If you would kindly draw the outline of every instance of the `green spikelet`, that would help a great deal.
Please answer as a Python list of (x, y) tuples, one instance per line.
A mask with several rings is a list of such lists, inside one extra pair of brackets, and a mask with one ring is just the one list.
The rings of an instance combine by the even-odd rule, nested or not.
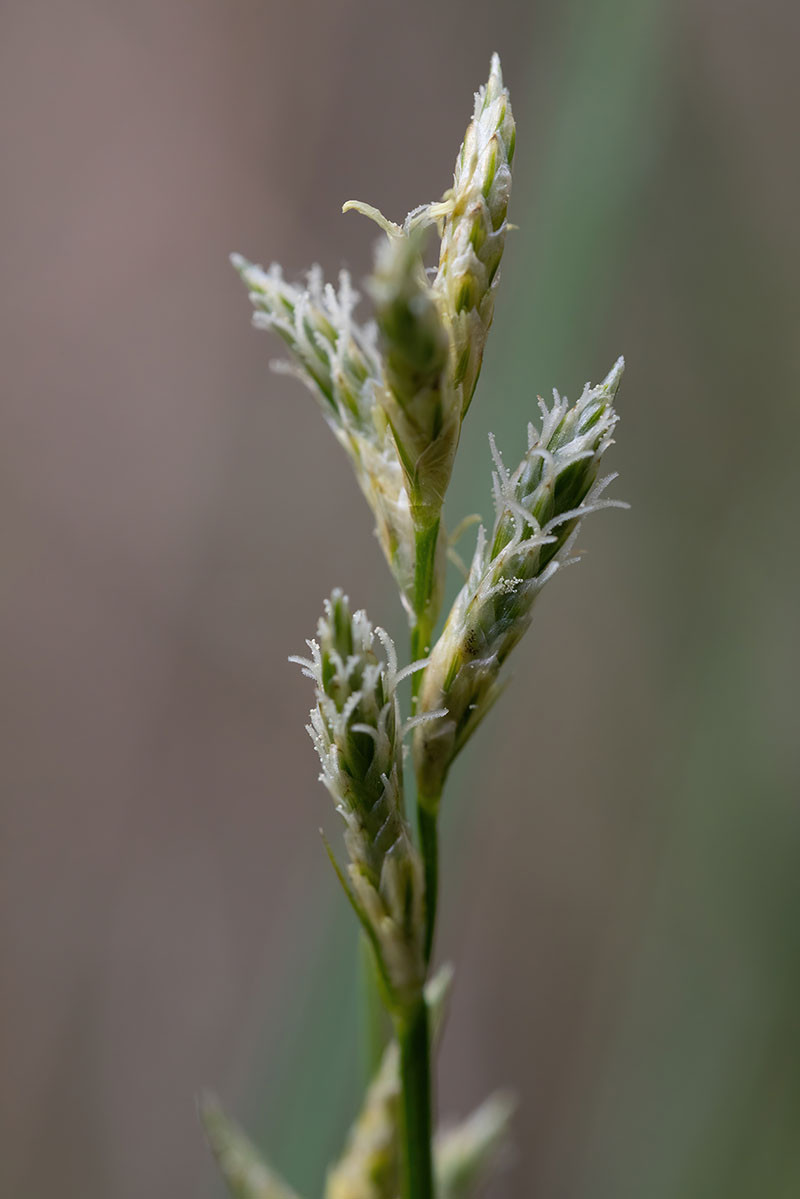
[(421, 712), (446, 709), (446, 715), (421, 725), (415, 732), (414, 753), (422, 804), (435, 808), (450, 765), (497, 697), (500, 668), (529, 625), (534, 598), (564, 561), (582, 517), (599, 507), (614, 505), (598, 498), (608, 480), (598, 481), (599, 462), (609, 445), (617, 418), (613, 404), (624, 365), (621, 358), (601, 385), (587, 388), (573, 407), (557, 395), (550, 411), (542, 404), (542, 430), (529, 426), (529, 449), (516, 471), (509, 476), (494, 446), (496, 470), (494, 481), (497, 521), (489, 543), (482, 528), (468, 580), (459, 593), (424, 675), (419, 701)]
[[(401, 730), (396, 689), (398, 679), (394, 646), (386, 633), (374, 630), (363, 611), (351, 614), (347, 597), (337, 590), (326, 603), (316, 641), (309, 641), (311, 659), (295, 658), (315, 684), (317, 705), (311, 711), (308, 730), (322, 763), (322, 778), (345, 822), (345, 843), (349, 857), (348, 880), (340, 875), (375, 950), (392, 1002), (403, 1006), (419, 999), (425, 975), (421, 929), (424, 898), (421, 862), (404, 815)], [(383, 645), (384, 658), (375, 653), (376, 638)]]

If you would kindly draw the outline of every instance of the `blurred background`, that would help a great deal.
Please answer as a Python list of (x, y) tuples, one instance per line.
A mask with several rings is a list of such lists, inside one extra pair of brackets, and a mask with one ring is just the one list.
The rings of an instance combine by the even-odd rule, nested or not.
[(440, 953), (456, 962), (457, 985), (438, 1078), (441, 1112), (461, 1116), (498, 1085), (517, 1092), (516, 1151), (491, 1195), (572, 1199), (789, 1199), (800, 1194), (800, 765), (796, 715), (800, 660), (796, 414), (799, 367), (798, 6), (786, 0), (567, 0), (370, 4), (349, 0), (145, 0), (5, 1), (0, 16), (2, 447), (0, 451), (2, 733), (0, 1194), (31, 1197), (211, 1199), (221, 1191), (195, 1116), (194, 1095), (211, 1085), (307, 1199), (311, 1199), (354, 1111), (361, 1082), (355, 931), (316, 834), (320, 823), (337, 832), (303, 725), (311, 695), (286, 655), (300, 650), (334, 584), (401, 636), (403, 619), (348, 465), (305, 390), (266, 369), (279, 345), (250, 329), (248, 300), (226, 260), (232, 248), (297, 274), (312, 262), (366, 276), (377, 232), (341, 202), (362, 197), (395, 217), (443, 192), (492, 49), (500, 51), (518, 125), (513, 222), (482, 383), (468, 421), (448, 513), (490, 512), (488, 429), (514, 461), (538, 393), (575, 393), (626, 354), (618, 443), (607, 459), (632, 510), (594, 516), (581, 534), (586, 560), (550, 585), (515, 663), (515, 681), (454, 776), (448, 802)]

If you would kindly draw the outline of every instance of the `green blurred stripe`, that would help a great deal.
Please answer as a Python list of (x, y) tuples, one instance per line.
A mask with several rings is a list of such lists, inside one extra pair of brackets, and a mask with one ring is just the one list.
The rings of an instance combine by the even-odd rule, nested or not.
[(305, 947), (304, 957), (271, 996), (280, 1015), (254, 1069), (256, 1083), (249, 1106), (251, 1112), (247, 1125), (274, 1165), (305, 1198), (314, 1199), (320, 1194), (327, 1165), (337, 1156), (359, 1100), (359, 1049), (357, 1031), (359, 966), (356, 929), (345, 896), (316, 888), (315, 900), (298, 918), (298, 942)]

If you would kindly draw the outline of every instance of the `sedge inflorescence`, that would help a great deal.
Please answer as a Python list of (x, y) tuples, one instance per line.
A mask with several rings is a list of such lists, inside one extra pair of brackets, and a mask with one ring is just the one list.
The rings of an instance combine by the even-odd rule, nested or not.
[[(410, 624), (411, 664), (401, 670), (392, 640), (336, 590), (326, 602), (307, 656), (294, 658), (314, 687), (308, 730), (320, 760), (321, 777), (344, 824), (345, 866), (328, 846), (334, 867), (363, 929), (372, 956), (376, 988), (393, 1029), (339, 1161), (328, 1172), (325, 1196), (335, 1199), (468, 1199), (504, 1139), (512, 1107), (505, 1096), (492, 1097), (460, 1125), (435, 1133), (431, 1097), (432, 1026), (440, 1025), (447, 977), (430, 973), (438, 886), (438, 811), (450, 768), (503, 689), (503, 666), (531, 622), (534, 600), (548, 580), (569, 561), (582, 519), (599, 508), (612, 506), (600, 468), (618, 420), (614, 405), (624, 366), (621, 357), (600, 384), (586, 387), (576, 403), (555, 395), (529, 426), (527, 451), (515, 469), (508, 469), (492, 439), (494, 518), (491, 534), (481, 525), (470, 569), (437, 637), (449, 543), (441, 514), (465, 417), (473, 402), (493, 313), (506, 239), (516, 125), (496, 54), (457, 157), (452, 185), (439, 200), (417, 207), (399, 224), (359, 200), (344, 204), (373, 220), (383, 232), (366, 289), (374, 307), (372, 321), (356, 320), (359, 297), (345, 271), (334, 288), (315, 266), (301, 284), (289, 283), (277, 264), (265, 270), (236, 254), (232, 260), (250, 294), (256, 327), (279, 335), (290, 355), (280, 366), (306, 383), (347, 456), (374, 517), (376, 533)], [(205, 1114), (210, 1139), (232, 1193), (245, 1199), (297, 1199), (235, 1127), (211, 1104)], [(405, 813), (406, 737), (416, 786), (417, 836)], [(404, 721), (397, 686), (411, 674), (412, 706)], [(426, 270), (425, 257), (432, 236), (439, 239), (438, 265)]]

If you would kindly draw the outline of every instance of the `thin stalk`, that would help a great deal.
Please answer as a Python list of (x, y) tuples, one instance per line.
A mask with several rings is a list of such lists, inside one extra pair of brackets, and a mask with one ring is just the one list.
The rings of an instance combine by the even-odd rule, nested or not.
[[(403, 1199), (433, 1199), (432, 1132), (431, 1096), (432, 1082), (428, 1012), (423, 996), (411, 1012), (396, 1024), (400, 1051), (402, 1102), (403, 1170)], [(433, 610), (436, 552), (440, 523), (438, 519), (433, 524), (417, 526), (415, 535), (414, 622), (411, 631), (411, 661), (417, 661), (429, 653), (437, 613)], [(425, 962), (429, 962), (433, 939), (438, 891), (438, 865), (436, 815), (424, 811), (418, 802), (417, 813), (425, 882)], [(412, 681), (412, 711), (416, 711), (416, 705), (423, 672), (414, 673)]]
[(427, 1004), (421, 995), (419, 1001), (409, 1013), (397, 1021), (397, 1033), (400, 1049), (401, 1082), (402, 1086), (403, 1186), (402, 1199), (434, 1199), (432, 1157), (432, 1114), (429, 1030)]
[[(412, 662), (424, 657), (429, 651), (436, 615), (432, 608), (433, 594), (435, 583), (436, 552), (440, 523), (438, 518), (428, 525), (418, 525), (415, 532), (415, 563), (413, 597), (415, 620), (411, 630), (411, 652)], [(416, 699), (421, 681), (421, 672), (413, 676), (412, 689), (412, 705), (416, 706)]]
[[(438, 519), (434, 524), (417, 529), (414, 590), (416, 620), (411, 631), (411, 661), (421, 659), (429, 652), (435, 620), (431, 603), (435, 574), (435, 558), (439, 527)], [(423, 859), (425, 883), (425, 950), (426, 964), (430, 961), (433, 946), (438, 898), (438, 797), (424, 797), (417, 795), (417, 818), (421, 854)], [(412, 710), (416, 711), (417, 698), (423, 675), (421, 671), (412, 676)]]
[(374, 951), (365, 933), (361, 930), (359, 936), (359, 970), (361, 1013), (360, 1025), (363, 1033), (361, 1047), (365, 1087), (369, 1085), (379, 1068), (387, 1040), (386, 1018), (376, 968)]
[[(421, 997), (409, 1014), (404, 1014), (396, 1023), (400, 1054), (402, 1098), (403, 1172), (403, 1199), (433, 1199), (432, 1134), (431, 1094), (432, 1084), (428, 1013), (425, 998)], [(435, 584), (436, 551), (440, 524), (438, 517), (433, 523), (417, 525), (415, 533), (415, 567), (413, 597), (415, 620), (411, 630), (411, 660), (416, 661), (428, 655), (436, 619), (433, 600)], [(425, 961), (429, 963), (435, 925), (438, 888), (436, 810), (426, 813), (418, 803), (420, 843), (425, 879)], [(412, 681), (412, 711), (416, 710), (416, 704), (423, 672), (416, 672)]]
[[(424, 613), (417, 618), (411, 630), (411, 661), (417, 661), (425, 657), (429, 649), (433, 630), (432, 624)], [(422, 672), (418, 671), (412, 677), (412, 704), (416, 707), (416, 700), (421, 683)]]
[(417, 796), (417, 819), (425, 882), (425, 961), (429, 964), (432, 954), (435, 931), (438, 900), (438, 799), (433, 803), (427, 797)]

